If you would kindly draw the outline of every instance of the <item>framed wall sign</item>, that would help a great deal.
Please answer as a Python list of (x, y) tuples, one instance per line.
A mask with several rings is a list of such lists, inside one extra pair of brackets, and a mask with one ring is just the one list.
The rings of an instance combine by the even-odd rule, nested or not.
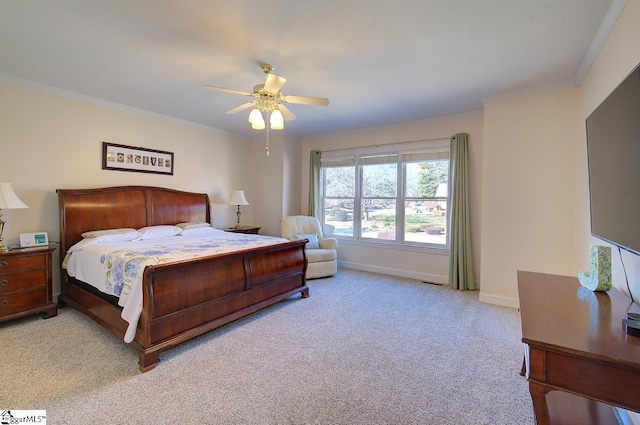
[(174, 154), (170, 152), (156, 150), (122, 145), (103, 142), (102, 169), (109, 170), (140, 172), (173, 175), (174, 158)]

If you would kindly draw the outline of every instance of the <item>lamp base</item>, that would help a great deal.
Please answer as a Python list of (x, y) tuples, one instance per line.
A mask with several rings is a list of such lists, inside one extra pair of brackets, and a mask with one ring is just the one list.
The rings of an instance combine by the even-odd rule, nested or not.
[(2, 216), (0, 215), (0, 253), (5, 253), (9, 251), (9, 250), (3, 243), (2, 235), (4, 228), (4, 226), (6, 222), (1, 218)]
[(240, 205), (237, 205), (237, 210), (236, 214), (237, 218), (237, 223), (235, 227), (237, 229), (241, 229), (240, 222), (241, 213), (240, 209)]

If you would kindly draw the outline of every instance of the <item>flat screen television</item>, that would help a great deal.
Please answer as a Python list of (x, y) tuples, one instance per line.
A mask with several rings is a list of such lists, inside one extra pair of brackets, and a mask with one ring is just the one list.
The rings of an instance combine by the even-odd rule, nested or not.
[(586, 120), (589, 186), (591, 218), (591, 234), (616, 246), (640, 255), (640, 65), (638, 65), (598, 107)]

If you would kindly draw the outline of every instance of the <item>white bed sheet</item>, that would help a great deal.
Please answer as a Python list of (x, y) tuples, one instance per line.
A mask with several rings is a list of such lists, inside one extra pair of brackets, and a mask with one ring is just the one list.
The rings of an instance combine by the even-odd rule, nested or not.
[(118, 304), (123, 308), (121, 316), (129, 324), (123, 340), (128, 343), (134, 339), (138, 322), (142, 309), (142, 280), (144, 269), (147, 265), (168, 263), (224, 253), (239, 250), (288, 242), (287, 239), (267, 236), (243, 234), (220, 231), (202, 236), (174, 236), (148, 240), (112, 243), (94, 243), (86, 238), (69, 249), (69, 254), (66, 260), (66, 270), (69, 275), (93, 286), (105, 294), (119, 296)]

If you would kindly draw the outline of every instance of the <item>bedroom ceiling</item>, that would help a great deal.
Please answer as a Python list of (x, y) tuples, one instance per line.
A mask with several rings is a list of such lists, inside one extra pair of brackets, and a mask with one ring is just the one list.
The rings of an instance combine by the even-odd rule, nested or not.
[(482, 110), (483, 99), (570, 85), (579, 82), (626, 0), (350, 0), (298, 1), (276, 0), (182, 0), (19, 0), (0, 3), (0, 82), (20, 84), (133, 110), (139, 110), (238, 135), (255, 135), (247, 121), (247, 112), (229, 116), (224, 112), (251, 99), (242, 96), (202, 89), (204, 83), (246, 91), (265, 81), (260, 63), (274, 64), (274, 72), (286, 78), (286, 94), (329, 97), (331, 104), (325, 108), (302, 105), (287, 105), (298, 118), (285, 124), (284, 136), (304, 137)]

